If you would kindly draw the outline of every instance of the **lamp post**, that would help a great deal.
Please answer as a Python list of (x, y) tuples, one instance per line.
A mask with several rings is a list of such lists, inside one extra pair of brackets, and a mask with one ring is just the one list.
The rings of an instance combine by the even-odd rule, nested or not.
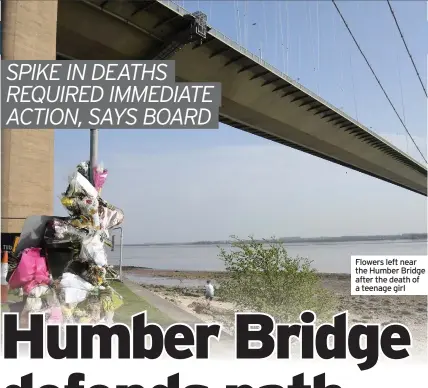
[[(94, 176), (93, 171), (97, 165), (98, 153), (98, 129), (90, 129), (90, 150), (89, 177), (92, 184), (94, 184)], [(120, 247), (119, 270), (119, 280), (123, 282), (123, 273), (122, 269), (123, 265), (123, 227), (117, 227), (113, 230), (120, 230)], [(114, 241), (112, 249), (114, 251)]]

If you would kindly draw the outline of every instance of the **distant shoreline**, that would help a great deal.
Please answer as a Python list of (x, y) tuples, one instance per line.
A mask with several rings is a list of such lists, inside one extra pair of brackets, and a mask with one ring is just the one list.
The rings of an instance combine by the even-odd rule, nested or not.
[[(141, 276), (147, 278), (161, 278), (180, 279), (207, 280), (205, 279), (221, 280), (229, 276), (227, 271), (191, 270), (166, 270), (135, 266), (123, 266), (122, 269), (125, 273), (137, 276)], [(322, 279), (326, 280), (330, 280), (334, 279), (339, 280), (345, 280), (350, 279), (351, 275), (346, 273), (331, 273), (317, 272)], [(114, 266), (117, 271), (119, 266)]]
[[(409, 234), (391, 235), (354, 236), (321, 237), (306, 238), (292, 237), (279, 238), (275, 240), (284, 243), (329, 243), (352, 242), (365, 242), (388, 241), (428, 241), (428, 234), (424, 233), (407, 233)], [(157, 246), (181, 246), (185, 245), (189, 246), (208, 245), (229, 245), (233, 242), (230, 240), (220, 240), (218, 241), (200, 241), (196, 242), (164, 243), (153, 243), (131, 244), (124, 244), (124, 246), (144, 247)], [(269, 243), (275, 241), (274, 239), (266, 239), (262, 240), (257, 240), (255, 241)], [(249, 241), (248, 239), (243, 241)]]

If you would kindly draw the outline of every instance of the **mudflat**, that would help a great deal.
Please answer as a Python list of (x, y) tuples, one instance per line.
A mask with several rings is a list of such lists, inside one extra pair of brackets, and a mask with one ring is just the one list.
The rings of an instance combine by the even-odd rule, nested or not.
[[(323, 285), (334, 293), (338, 301), (337, 313), (348, 311), (350, 324), (361, 323), (379, 324), (382, 328), (392, 323), (400, 323), (406, 325), (412, 333), (413, 339), (413, 353), (423, 353), (426, 357), (427, 347), (427, 296), (351, 296), (351, 278), (349, 274), (324, 273), (320, 275)], [(226, 330), (233, 334), (234, 314), (238, 309), (231, 303), (226, 300), (213, 300), (208, 307), (203, 294), (203, 285), (205, 280), (210, 279), (216, 286), (227, 276), (227, 272), (157, 270), (146, 268), (126, 268), (125, 273), (134, 277), (153, 278), (167, 278), (171, 284), (177, 284), (172, 286), (141, 284), (145, 287), (201, 319), (207, 322), (221, 322)], [(200, 281), (201, 286), (183, 286), (187, 280)]]

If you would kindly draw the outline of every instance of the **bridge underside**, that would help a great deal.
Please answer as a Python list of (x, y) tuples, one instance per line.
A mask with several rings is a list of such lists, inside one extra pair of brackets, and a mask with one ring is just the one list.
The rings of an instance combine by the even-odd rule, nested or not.
[[(276, 71), (268, 67), (258, 59), (230, 46), (228, 40), (211, 30), (203, 44), (187, 44), (170, 59), (176, 59), (176, 74), (179, 81), (213, 81), (222, 83), (223, 98), (220, 113), (222, 122), (229, 125), (367, 174), (423, 195), (427, 195), (427, 169), (346, 115)], [(175, 10), (157, 1), (138, 2), (129, 0), (117, 1), (94, 0), (74, 1), (59, 0), (57, 32), (57, 54), (59, 58), (100, 60), (145, 59), (153, 58), (161, 49), (188, 25), (177, 6)]]

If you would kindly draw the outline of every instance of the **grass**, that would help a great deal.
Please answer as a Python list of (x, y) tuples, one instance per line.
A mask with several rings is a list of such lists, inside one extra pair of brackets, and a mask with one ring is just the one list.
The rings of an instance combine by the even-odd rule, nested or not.
[[(120, 308), (116, 310), (114, 320), (117, 323), (123, 323), (129, 325), (131, 324), (131, 316), (142, 311), (147, 311), (148, 322), (157, 323), (162, 326), (166, 326), (174, 323), (171, 319), (160, 311), (155, 307), (147, 302), (144, 298), (138, 296), (132, 292), (129, 288), (119, 281), (111, 282), (112, 287), (123, 297), (124, 304)], [(15, 291), (10, 291), (8, 296), (9, 302), (17, 302), (22, 301), (22, 297), (18, 296)], [(1, 312), (8, 312), (9, 308), (8, 304), (1, 304)]]
[[(21, 297), (17, 294), (16, 290), (9, 290), (8, 297), (8, 301), (9, 303), (13, 303), (22, 301), (22, 297)], [(11, 310), (9, 310), (9, 306), (7, 303), (3, 304), (2, 302), (1, 307), (1, 312), (7, 312)]]
[(132, 314), (133, 315), (142, 311), (147, 311), (148, 322), (157, 323), (162, 326), (166, 326), (174, 323), (171, 318), (168, 317), (155, 307), (147, 302), (144, 298), (138, 296), (122, 283), (118, 281), (111, 284), (114, 289), (123, 297), (124, 303), (115, 313), (115, 322), (124, 323), (130, 326)]

